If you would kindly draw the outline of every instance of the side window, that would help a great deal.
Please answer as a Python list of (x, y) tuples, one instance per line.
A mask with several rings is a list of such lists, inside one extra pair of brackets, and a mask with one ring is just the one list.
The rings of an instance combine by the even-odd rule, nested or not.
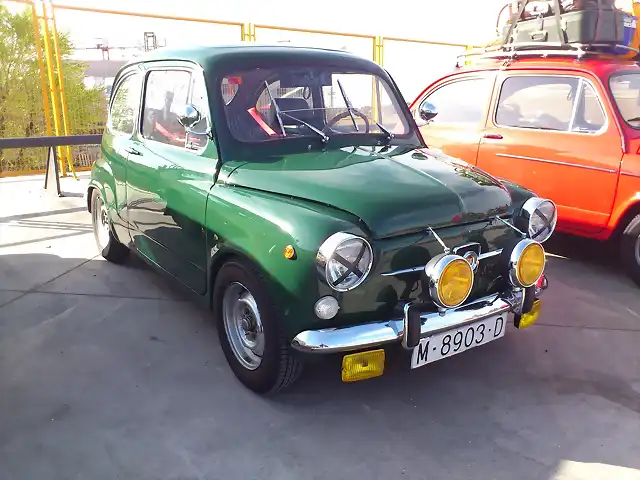
[(135, 120), (139, 109), (141, 76), (138, 74), (132, 74), (127, 77), (120, 83), (115, 92), (111, 105), (109, 119), (109, 129), (115, 132), (129, 135), (133, 133), (135, 126)]
[(562, 131), (568, 131), (572, 116), (574, 103), (580, 80), (574, 77), (530, 76), (514, 76), (506, 79), (502, 86), (496, 114), (496, 124), (504, 126)]
[(178, 122), (178, 115), (187, 103), (191, 76), (190, 72), (179, 70), (152, 70), (147, 77), (142, 128), (142, 134), (144, 138), (167, 144), (184, 147), (186, 142), (185, 128)]
[(431, 123), (477, 125), (483, 122), (485, 115), (490, 93), (490, 81), (486, 78), (471, 78), (448, 83), (431, 93), (425, 100), (434, 105), (438, 113)]
[(504, 126), (560, 131), (570, 131), (590, 133), (596, 132), (604, 126), (606, 118), (597, 94), (591, 85), (583, 79), (576, 77), (533, 76), (516, 76), (505, 79), (502, 87), (496, 114), (496, 124)]

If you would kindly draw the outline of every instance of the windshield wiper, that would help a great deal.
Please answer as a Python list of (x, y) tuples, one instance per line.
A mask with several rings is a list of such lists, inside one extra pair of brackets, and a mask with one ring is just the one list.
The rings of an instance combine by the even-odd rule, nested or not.
[(319, 135), (322, 139), (323, 143), (327, 143), (329, 139), (327, 135), (318, 129), (306, 122), (287, 113), (282, 111), (277, 104), (274, 97), (270, 91), (267, 81), (264, 81), (265, 86), (270, 98), (270, 102), (273, 108), (280, 127), (283, 135), (283, 137), (287, 137), (282, 118), (282, 115), (286, 116), (293, 120), (298, 122), (309, 128), (311, 130)]
[(323, 132), (305, 121), (298, 118), (289, 114), (289, 113), (280, 111), (280, 113), (285, 116), (305, 126), (311, 130), (312, 131), (318, 134), (322, 139), (322, 143), (327, 143), (329, 140), (329, 136), (328, 136)]
[(283, 137), (286, 137), (286, 134), (283, 123), (280, 109), (275, 100), (275, 99), (270, 91), (269, 86), (265, 79), (264, 84), (269, 95), (271, 104), (273, 108), (280, 127), (282, 132)]
[(390, 144), (394, 137), (394, 134), (389, 130), (383, 126), (374, 119), (366, 115), (360, 111), (354, 108), (347, 95), (345, 90), (342, 85), (341, 81), (337, 78), (337, 83), (338, 85), (346, 105), (348, 113), (349, 113), (356, 131), (359, 131), (356, 120), (355, 121), (355, 116), (361, 116), (365, 118), (370, 121), (374, 122), (379, 129), (387, 136), (387, 144)]
[(337, 78), (337, 83), (339, 87), (341, 94), (342, 95), (347, 108), (347, 110), (352, 120), (353, 125), (356, 131), (359, 131), (355, 117), (354, 113), (355, 111), (342, 85), (341, 81)]

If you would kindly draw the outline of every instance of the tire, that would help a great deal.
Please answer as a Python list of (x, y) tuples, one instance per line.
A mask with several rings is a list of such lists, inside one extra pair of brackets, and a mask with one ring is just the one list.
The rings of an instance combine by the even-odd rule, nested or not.
[(248, 388), (258, 394), (272, 394), (280, 391), (294, 383), (298, 378), (302, 370), (302, 364), (293, 354), (287, 341), (278, 323), (279, 317), (277, 307), (270, 301), (265, 285), (265, 281), (258, 269), (238, 259), (232, 259), (222, 266), (216, 277), (213, 293), (213, 309), (221, 345), (226, 358), (235, 376)]
[(626, 227), (622, 234), (620, 242), (620, 249), (623, 265), (629, 275), (639, 287), (640, 285), (640, 213), (632, 219)]
[(119, 264), (124, 262), (129, 253), (129, 249), (115, 238), (108, 218), (108, 214), (106, 206), (98, 190), (94, 189), (92, 192), (91, 203), (92, 223), (95, 240), (100, 254), (108, 261)]

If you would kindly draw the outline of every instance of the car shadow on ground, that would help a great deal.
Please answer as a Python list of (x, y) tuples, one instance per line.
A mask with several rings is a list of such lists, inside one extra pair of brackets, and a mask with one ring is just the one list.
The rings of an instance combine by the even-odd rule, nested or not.
[[(134, 422), (161, 437), (164, 428), (180, 429), (213, 415), (243, 418), (249, 410), (260, 419), (217, 424), (216, 431), (205, 434), (218, 436), (246, 430), (261, 439), (267, 424), (278, 426), (280, 443), (293, 445), (303, 437), (323, 439), (313, 443), (314, 455), (332, 456), (339, 462), (348, 461), (340, 455), (366, 455), (367, 450), (416, 459), (429, 453), (433, 478), (513, 478), (513, 472), (525, 468), (522, 478), (550, 478), (563, 461), (595, 462), (640, 469), (633, 449), (638, 447), (637, 429), (640, 412), (640, 375), (633, 381), (633, 361), (638, 362), (637, 348), (631, 352), (628, 332), (596, 341), (583, 332), (539, 326), (520, 332), (511, 327), (504, 339), (413, 371), (407, 369), (406, 357), (393, 355), (384, 377), (351, 384), (341, 383), (339, 359), (308, 365), (300, 381), (282, 394), (264, 399), (247, 391), (231, 374), (220, 348), (210, 313), (179, 288), (133, 256), (121, 267), (99, 259), (63, 258), (52, 254), (0, 255), (0, 292), (0, 393), (2, 404), (0, 446), (44, 418), (69, 415), (68, 410), (89, 412), (89, 427), (103, 428), (111, 422)], [(22, 265), (47, 270), (53, 280), (26, 291), (11, 291), (11, 278)], [(582, 264), (594, 255), (586, 250), (575, 268), (588, 268), (607, 278), (620, 274), (597, 262)], [(425, 478), (415, 461), (406, 463), (406, 478)], [(569, 244), (566, 252), (559, 246), (548, 247), (548, 251), (569, 253), (572, 263), (578, 250)], [(166, 414), (169, 398), (181, 421), (175, 424)], [(116, 398), (121, 407), (116, 413), (107, 405)], [(606, 344), (621, 342), (612, 348)]]

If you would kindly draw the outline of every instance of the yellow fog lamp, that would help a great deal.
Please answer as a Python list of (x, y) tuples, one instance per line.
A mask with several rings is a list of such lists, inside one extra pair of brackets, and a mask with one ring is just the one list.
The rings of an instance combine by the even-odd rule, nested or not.
[(524, 239), (517, 243), (511, 252), (509, 259), (508, 277), (511, 284), (516, 287), (527, 288), (533, 286), (540, 278), (544, 271), (545, 263), (546, 262), (544, 249), (540, 243), (529, 239)]
[(383, 349), (369, 351), (345, 355), (342, 362), (342, 382), (353, 382), (381, 376), (384, 372), (385, 356), (385, 351)]
[(442, 254), (431, 259), (425, 267), (425, 273), (427, 281), (427, 287), (432, 300), (439, 306), (443, 308), (453, 308), (462, 304), (468, 297), (472, 290), (474, 279), (474, 275), (472, 267), (465, 259), (458, 255), (448, 254)]

